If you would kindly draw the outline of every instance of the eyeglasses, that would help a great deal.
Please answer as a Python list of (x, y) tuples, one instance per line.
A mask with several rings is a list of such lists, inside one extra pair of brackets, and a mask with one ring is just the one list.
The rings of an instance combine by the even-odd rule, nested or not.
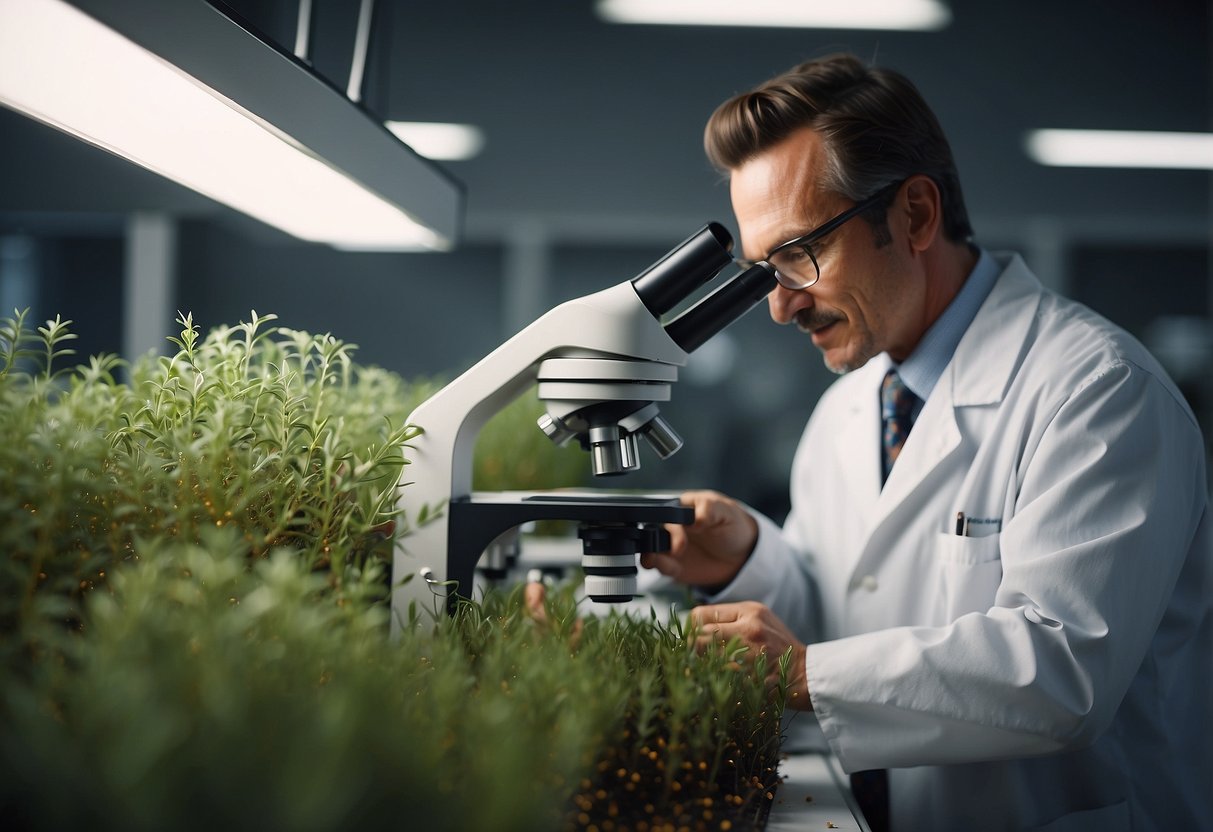
[(783, 287), (793, 291), (806, 289), (814, 285), (820, 278), (820, 269), (812, 246), (816, 242), (885, 198), (900, 186), (902, 182), (896, 182), (882, 188), (877, 192), (807, 233), (774, 247), (764, 260), (753, 261), (738, 259), (737, 264), (743, 268), (749, 268), (759, 263), (765, 263), (773, 268), (777, 282)]

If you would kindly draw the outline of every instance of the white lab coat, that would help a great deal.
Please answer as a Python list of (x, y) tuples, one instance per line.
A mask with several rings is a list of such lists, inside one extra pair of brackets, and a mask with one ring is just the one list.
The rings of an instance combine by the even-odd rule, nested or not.
[[(808, 643), (807, 677), (816, 718), (844, 769), (889, 768), (894, 831), (1213, 829), (1213, 557), (1202, 441), (1193, 415), (1163, 371), (1133, 338), (1084, 307), (1044, 290), (1018, 257), (997, 257), (1004, 270), (927, 401), (882, 491), (880, 480), (878, 388), (889, 361), (883, 355), (837, 381), (822, 398), (807, 427), (793, 465), (791, 515), (782, 530), (761, 516), (758, 546), (738, 578), (715, 601), (751, 598), (767, 602)], [(954, 534), (958, 511), (969, 517), (969, 537)]]

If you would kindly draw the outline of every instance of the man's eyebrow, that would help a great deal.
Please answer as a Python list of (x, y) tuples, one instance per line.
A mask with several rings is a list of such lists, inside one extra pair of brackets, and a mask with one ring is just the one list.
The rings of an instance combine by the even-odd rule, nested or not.
[(803, 236), (818, 226), (801, 223), (796, 225), (781, 228), (779, 233), (775, 238), (777, 242), (772, 245), (771, 249)]
[(781, 228), (779, 234), (774, 237), (778, 242), (774, 245), (780, 245), (804, 235), (811, 229), (807, 226), (798, 225), (785, 228)]
[(780, 233), (772, 247), (778, 246), (803, 236), (815, 230), (830, 220), (833, 215), (828, 213), (823, 215), (818, 211), (810, 209), (805, 218), (794, 224), (788, 224), (779, 228)]
[(817, 222), (810, 225), (806, 222), (799, 225), (793, 226), (788, 229), (781, 229), (781, 233), (776, 244), (771, 248), (782, 245), (804, 236), (818, 229), (825, 221)]

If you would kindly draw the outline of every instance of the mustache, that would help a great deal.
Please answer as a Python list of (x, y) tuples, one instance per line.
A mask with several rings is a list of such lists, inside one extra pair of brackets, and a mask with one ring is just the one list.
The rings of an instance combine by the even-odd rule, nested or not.
[(845, 319), (838, 312), (814, 308), (800, 310), (794, 315), (793, 322), (801, 332), (811, 333), (828, 325)]

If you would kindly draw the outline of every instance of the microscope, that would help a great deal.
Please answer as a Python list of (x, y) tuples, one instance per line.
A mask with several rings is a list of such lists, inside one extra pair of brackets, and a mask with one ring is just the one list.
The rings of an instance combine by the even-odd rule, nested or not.
[(732, 237), (721, 225), (711, 222), (634, 279), (557, 306), (520, 331), (418, 407), (408, 419), (424, 431), (408, 444), (399, 505), (413, 530), (398, 541), (393, 557), (392, 628), (395, 633), (410, 619), (411, 604), (420, 612), (444, 605), (450, 610), (459, 596), (471, 597), (476, 566), (516, 540), (518, 527), (531, 521), (552, 519), (578, 522), (586, 595), (594, 602), (619, 603), (635, 597), (638, 553), (669, 549), (667, 523), (690, 524), (694, 514), (675, 497), (641, 496), (604, 492), (472, 493), (473, 454), (478, 434), (493, 415), (535, 384), (546, 411), (536, 426), (558, 445), (575, 440), (588, 452), (595, 477), (613, 477), (638, 469), (641, 438), (663, 460), (677, 451), (683, 442), (658, 412), (692, 351), (748, 311), (777, 285), (772, 267), (761, 262), (737, 274), (666, 323), (661, 319), (732, 263)]

